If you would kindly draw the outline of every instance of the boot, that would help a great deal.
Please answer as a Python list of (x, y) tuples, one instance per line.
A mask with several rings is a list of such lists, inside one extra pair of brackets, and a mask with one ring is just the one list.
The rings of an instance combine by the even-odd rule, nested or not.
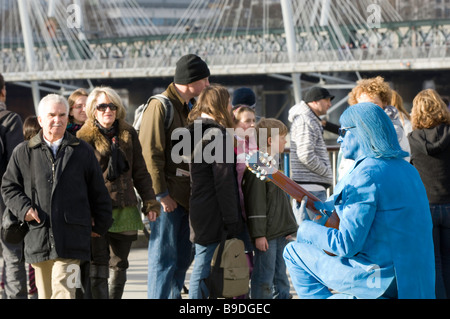
[(109, 266), (105, 265), (92, 265), (92, 263), (90, 267), (90, 271), (91, 291), (92, 299), (109, 299), (108, 288)]
[(109, 285), (109, 295), (110, 299), (121, 299), (123, 294), (124, 289), (127, 278), (126, 274), (126, 270), (113, 270), (112, 273), (111, 279)]

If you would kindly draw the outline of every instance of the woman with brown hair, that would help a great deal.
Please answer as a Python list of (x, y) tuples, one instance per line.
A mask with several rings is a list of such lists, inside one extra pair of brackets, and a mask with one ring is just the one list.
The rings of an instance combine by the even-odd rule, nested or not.
[(435, 252), (436, 278), (436, 298), (450, 298), (450, 165), (450, 112), (438, 93), (431, 88), (420, 92), (414, 99), (411, 116), (413, 131), (408, 137), (411, 148), (411, 162), (417, 169), (425, 186), (429, 202), (433, 223), (433, 237)]
[(196, 107), (190, 113), (188, 118), (189, 124), (188, 129), (192, 138), (190, 170), (191, 180), (191, 194), (189, 214), (191, 229), (191, 240), (195, 245), (194, 267), (190, 278), (189, 299), (200, 299), (209, 296), (208, 288), (201, 282), (209, 276), (211, 259), (215, 250), (222, 238), (225, 231), (228, 238), (237, 237), (243, 230), (243, 221), (240, 209), (234, 152), (233, 137), (225, 128), (234, 128), (229, 105), (230, 96), (225, 86), (213, 85), (204, 89), (198, 99)]
[(70, 95), (68, 99), (69, 105), (69, 121), (67, 127), (67, 131), (76, 136), (76, 133), (81, 127), (87, 119), (86, 110), (86, 101), (89, 94), (83, 89), (81, 88), (76, 90)]

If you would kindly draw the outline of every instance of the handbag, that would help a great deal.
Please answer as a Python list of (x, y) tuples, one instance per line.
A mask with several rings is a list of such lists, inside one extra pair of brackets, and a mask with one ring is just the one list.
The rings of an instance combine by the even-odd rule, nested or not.
[(29, 229), (27, 222), (23, 222), (19, 221), (15, 215), (9, 210), (11, 209), (6, 208), (3, 215), (2, 222), (1, 234), (3, 241), (12, 244), (17, 244), (23, 241)]
[[(2, 240), (8, 243), (13, 244), (17, 244), (23, 241), (25, 237), (29, 230), (28, 223), (26, 222), (19, 221), (17, 217), (13, 214), (9, 208), (6, 208), (3, 214), (2, 220), (1, 233)], [(33, 165), (30, 159), (31, 179), (31, 186), (32, 200), (31, 202), (32, 208), (35, 208), (35, 182)]]

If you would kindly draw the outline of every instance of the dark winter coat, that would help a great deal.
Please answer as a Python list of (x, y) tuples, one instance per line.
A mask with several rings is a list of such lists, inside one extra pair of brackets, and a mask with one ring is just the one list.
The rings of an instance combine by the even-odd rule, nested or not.
[(57, 258), (90, 260), (91, 231), (104, 235), (112, 224), (112, 209), (111, 200), (103, 180), (98, 162), (91, 147), (86, 143), (66, 132), (55, 160), (50, 149), (44, 141), (41, 133), (31, 139), (20, 144), (15, 148), (2, 181), (2, 195), (7, 206), (18, 219), (23, 221), (27, 212), (31, 206), (31, 174), (30, 167), (34, 167), (35, 183), (35, 206), (38, 212), (41, 222), (29, 222), (29, 231), (25, 238), (25, 260), (29, 263), (36, 263)]
[(0, 177), (4, 174), (9, 160), (15, 147), (24, 140), (23, 132), (22, 128), (23, 124), (21, 119), (19, 115), (6, 109), (4, 103), (0, 102), (0, 152), (1, 156), (0, 161)]
[(443, 204), (450, 203), (450, 125), (442, 124), (433, 128), (425, 129), (418, 129), (411, 132), (408, 137), (411, 150), (411, 162), (418, 171), (425, 186), (429, 202), (433, 204)]
[[(238, 190), (236, 167), (234, 156), (233, 137), (228, 135), (225, 129), (214, 121), (202, 118), (202, 124), (193, 124), (188, 127), (192, 138), (197, 135), (193, 132), (195, 125), (200, 125), (202, 132), (201, 137), (208, 130), (214, 129), (218, 135), (211, 139), (207, 138), (198, 141), (192, 140), (192, 150), (201, 152), (201, 160), (191, 159), (190, 167), (191, 185), (191, 192), (189, 213), (191, 228), (191, 241), (204, 246), (221, 241), (222, 235), (225, 229), (230, 237), (234, 237), (243, 231), (243, 220), (240, 208)], [(210, 154), (217, 155), (216, 160), (211, 161)], [(217, 143), (213, 148), (212, 141), (217, 141), (221, 138), (221, 142)]]

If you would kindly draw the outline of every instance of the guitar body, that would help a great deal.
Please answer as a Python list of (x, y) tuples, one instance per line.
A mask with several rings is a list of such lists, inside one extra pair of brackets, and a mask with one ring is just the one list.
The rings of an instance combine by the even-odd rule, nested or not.
[[(308, 199), (306, 207), (320, 218), (324, 215), (314, 207), (314, 203), (321, 200), (306, 190), (291, 179), (272, 166), (277, 163), (272, 163), (272, 160), (265, 155), (261, 155), (259, 151), (258, 151), (253, 154), (248, 156), (246, 162), (247, 165), (250, 170), (259, 177), (265, 178), (266, 177), (270, 179), (275, 184), (298, 202), (300, 202), (305, 195)], [(339, 228), (340, 220), (336, 212), (334, 210), (328, 217), (328, 219), (324, 226), (337, 229)], [(324, 252), (331, 256), (335, 256), (335, 255), (326, 251)]]

